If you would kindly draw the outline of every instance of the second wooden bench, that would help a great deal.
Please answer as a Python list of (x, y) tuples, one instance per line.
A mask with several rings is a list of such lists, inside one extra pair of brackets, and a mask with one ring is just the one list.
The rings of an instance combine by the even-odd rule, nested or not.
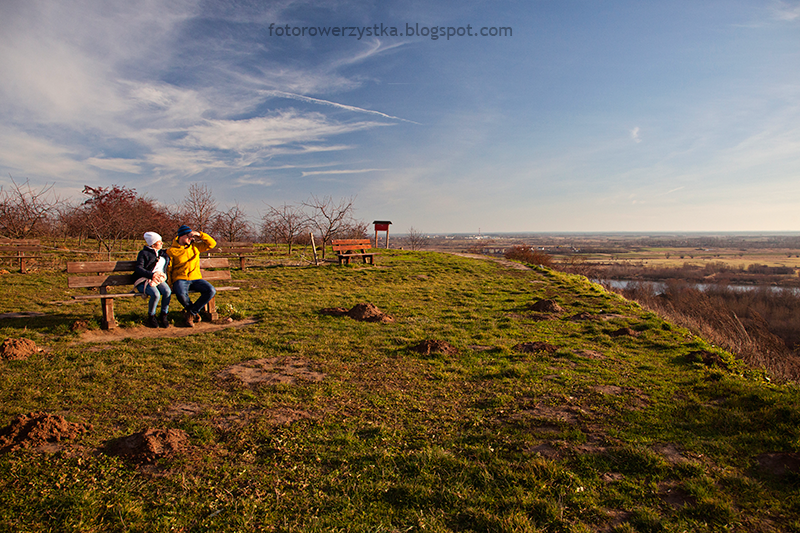
[(340, 266), (342, 263), (349, 264), (351, 258), (361, 257), (364, 263), (374, 264), (374, 256), (377, 252), (368, 252), (372, 247), (370, 239), (341, 239), (332, 241), (332, 245), (333, 251), (337, 253), (339, 264)]

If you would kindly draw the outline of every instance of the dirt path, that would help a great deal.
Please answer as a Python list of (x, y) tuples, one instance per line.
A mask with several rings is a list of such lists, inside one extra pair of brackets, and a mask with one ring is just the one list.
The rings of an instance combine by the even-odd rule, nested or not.
[(520, 263), (504, 259), (486, 255), (466, 253), (454, 252), (445, 252), (454, 255), (468, 258), (488, 260), (493, 261), (506, 267), (518, 270), (531, 270), (531, 268)]

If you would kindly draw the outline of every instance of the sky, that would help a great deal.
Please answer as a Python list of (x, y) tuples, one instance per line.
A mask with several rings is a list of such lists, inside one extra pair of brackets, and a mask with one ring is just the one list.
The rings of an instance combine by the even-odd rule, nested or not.
[(191, 184), (207, 185), (222, 210), (238, 205), (256, 221), (272, 206), (300, 203), (312, 197), (355, 198), (356, 216), (364, 221), (392, 220), (392, 232), (445, 233), (635, 231), (799, 231), (800, 217), (800, 0), (666, 0), (652, 3), (638, 0), (271, 1), (267, 0), (1, 0), (0, 5), (0, 186), (27, 181), (36, 188), (50, 184), (63, 196), (80, 202), (83, 186), (126, 186), (168, 205), (183, 201)]

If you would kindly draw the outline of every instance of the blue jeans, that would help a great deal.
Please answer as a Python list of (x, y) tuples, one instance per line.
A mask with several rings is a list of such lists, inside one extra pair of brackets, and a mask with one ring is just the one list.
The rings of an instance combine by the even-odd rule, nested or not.
[[(216, 289), (208, 282), (199, 278), (198, 280), (178, 280), (173, 283), (173, 291), (176, 297), (186, 310), (196, 316), (208, 303), (216, 295)], [(201, 294), (193, 304), (188, 295), (190, 290), (195, 291)]]
[(148, 311), (150, 315), (155, 315), (158, 309), (159, 300), (161, 300), (161, 312), (166, 314), (169, 310), (169, 305), (172, 293), (167, 283), (163, 282), (154, 287), (146, 282), (140, 284), (135, 287), (139, 292), (149, 296), (149, 306)]

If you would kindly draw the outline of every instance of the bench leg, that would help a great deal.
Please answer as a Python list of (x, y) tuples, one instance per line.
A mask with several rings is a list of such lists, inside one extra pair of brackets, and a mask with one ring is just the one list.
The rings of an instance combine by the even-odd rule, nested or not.
[(208, 303), (205, 308), (212, 321), (217, 321), (219, 317), (216, 307), (215, 300), (214, 296)]
[(101, 305), (102, 315), (101, 328), (105, 330), (113, 329), (117, 327), (117, 323), (115, 319), (114, 312), (114, 298), (109, 298), (107, 299), (101, 299)]
[(245, 270), (245, 266), (246, 258), (242, 256), (239, 257), (240, 264), (240, 268), (243, 272)]

